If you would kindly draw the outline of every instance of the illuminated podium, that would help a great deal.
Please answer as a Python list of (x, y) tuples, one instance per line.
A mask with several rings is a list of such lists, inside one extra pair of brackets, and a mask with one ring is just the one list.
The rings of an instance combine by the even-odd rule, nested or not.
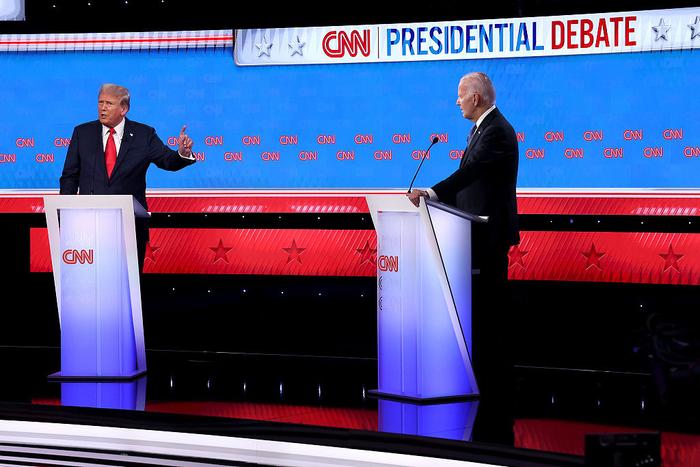
[(66, 406), (86, 407), (108, 409), (136, 410), (145, 411), (147, 376), (142, 376), (135, 379), (116, 381), (61, 381), (61, 405)]
[(479, 404), (479, 400), (472, 400), (446, 403), (428, 404), (407, 402), (384, 399), (378, 402), (378, 428), (380, 432), (384, 432), (433, 437), (463, 441), (471, 441), (474, 426)]
[(144, 208), (130, 195), (61, 195), (44, 197), (45, 208), (61, 333), (61, 370), (48, 378), (66, 380), (117, 380), (134, 378), (146, 372), (146, 364), (136, 239), (135, 232), (135, 217), (149, 217)]
[(375, 197), (368, 196), (368, 203), (373, 214), (378, 238), (377, 265), (378, 388), (373, 395), (424, 403), (444, 400), (477, 397), (479, 393), (471, 362), (472, 337), (471, 318), (472, 293), (471, 242), (472, 222), (486, 222), (486, 218), (469, 214), (441, 203), (422, 200), (418, 210), (406, 199)]

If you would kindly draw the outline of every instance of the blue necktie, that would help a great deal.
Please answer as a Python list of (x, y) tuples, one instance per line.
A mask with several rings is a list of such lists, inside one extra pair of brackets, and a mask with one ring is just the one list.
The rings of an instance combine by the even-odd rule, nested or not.
[(478, 126), (474, 125), (471, 130), (468, 139), (468, 146), (471, 145), (472, 140), (476, 132)]
[(467, 146), (464, 151), (462, 156), (462, 160), (460, 162), (460, 167), (462, 167), (466, 162), (467, 158), (467, 154), (468, 152), (474, 137), (476, 133), (477, 127), (478, 126), (474, 125), (470, 132), (467, 142)]

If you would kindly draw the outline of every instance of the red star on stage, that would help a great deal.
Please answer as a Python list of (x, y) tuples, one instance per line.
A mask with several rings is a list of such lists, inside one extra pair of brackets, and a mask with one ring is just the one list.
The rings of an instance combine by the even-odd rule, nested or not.
[(662, 253), (658, 254), (663, 258), (665, 262), (664, 267), (662, 272), (665, 272), (669, 269), (673, 269), (677, 272), (681, 272), (678, 266), (678, 261), (685, 255), (679, 254), (673, 252), (672, 244), (670, 244), (669, 248), (667, 253)]
[(287, 264), (295, 260), (301, 264), (302, 262), (300, 255), (307, 248), (301, 248), (297, 247), (295, 240), (293, 238), (291, 247), (287, 248), (281, 248), (289, 254), (287, 261)]
[(600, 266), (600, 259), (607, 254), (596, 251), (594, 244), (592, 242), (590, 249), (585, 252), (580, 252), (587, 260), (585, 268), (586, 271), (592, 267), (596, 267), (597, 269), (602, 271), (602, 268)]
[(510, 250), (508, 254), (509, 258), (509, 268), (515, 266), (517, 263), (521, 268), (526, 269), (524, 264), (523, 259), (527, 254), (528, 256), (529, 251), (519, 249), (519, 245), (514, 245)]
[(216, 247), (209, 247), (215, 254), (212, 264), (216, 263), (218, 260), (222, 260), (227, 263), (230, 263), (227, 257), (227, 253), (233, 248), (231, 247), (224, 247), (222, 239), (221, 239)]
[(361, 255), (360, 261), (360, 265), (363, 265), (366, 261), (376, 265), (376, 254), (377, 250), (370, 247), (369, 242), (367, 240), (364, 246), (365, 247), (356, 249), (357, 253)]
[(155, 253), (160, 249), (160, 247), (154, 246), (153, 247), (149, 241), (148, 243), (147, 241), (144, 262), (146, 259), (150, 260), (155, 263), (157, 261), (155, 257)]

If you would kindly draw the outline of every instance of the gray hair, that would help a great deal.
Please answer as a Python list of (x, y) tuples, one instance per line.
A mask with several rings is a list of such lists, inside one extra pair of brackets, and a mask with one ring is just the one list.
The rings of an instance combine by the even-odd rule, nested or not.
[(122, 86), (110, 83), (106, 83), (101, 85), (99, 89), (98, 96), (104, 93), (110, 95), (114, 96), (120, 99), (120, 104), (128, 109), (130, 108), (130, 94), (128, 89)]
[(495, 104), (496, 96), (495, 89), (492, 82), (486, 74), (482, 72), (473, 72), (463, 76), (460, 81), (466, 81), (472, 91), (480, 95), (483, 100), (486, 107), (489, 107)]

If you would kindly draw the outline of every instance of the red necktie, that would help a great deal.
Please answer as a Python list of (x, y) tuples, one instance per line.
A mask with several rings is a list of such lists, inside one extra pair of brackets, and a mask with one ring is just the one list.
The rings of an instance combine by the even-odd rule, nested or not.
[(117, 156), (116, 145), (114, 139), (115, 128), (110, 128), (106, 146), (105, 151), (105, 161), (107, 170), (108, 178), (111, 177), (116, 161)]

